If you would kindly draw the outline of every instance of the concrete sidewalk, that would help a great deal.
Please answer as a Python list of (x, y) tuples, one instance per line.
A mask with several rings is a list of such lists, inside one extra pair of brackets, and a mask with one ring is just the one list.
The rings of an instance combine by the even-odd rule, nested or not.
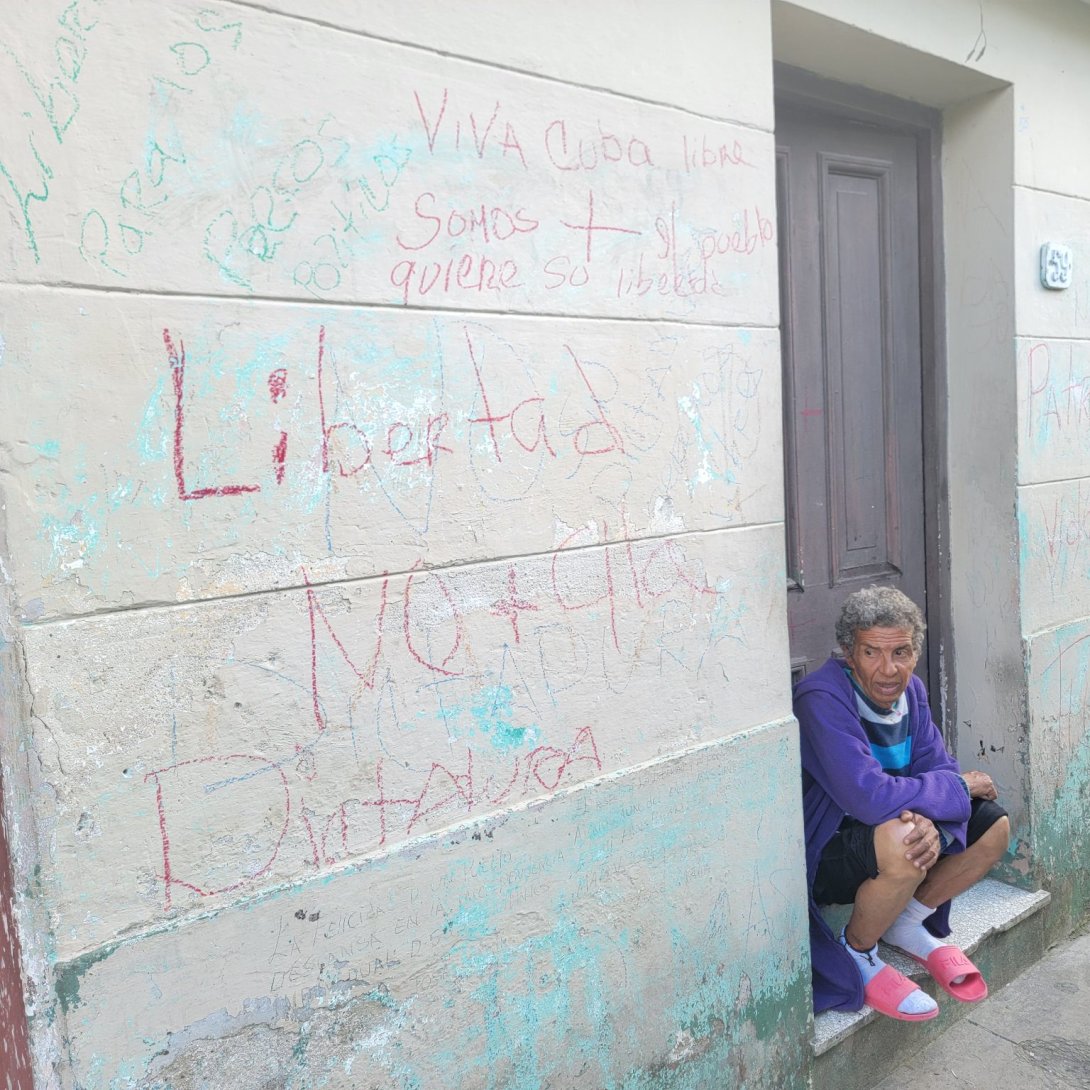
[(1084, 934), (1054, 948), (1045, 957), (1004, 988), (997, 991), (932, 1044), (923, 1047), (916, 1058), (903, 1064), (873, 1090), (1090, 1090), (1090, 934)]

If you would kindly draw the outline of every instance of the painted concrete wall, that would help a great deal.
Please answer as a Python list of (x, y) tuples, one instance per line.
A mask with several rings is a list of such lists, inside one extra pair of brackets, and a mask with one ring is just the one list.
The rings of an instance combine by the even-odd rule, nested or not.
[(27, 10), (0, 50), (0, 84), (11, 121), (0, 136), (4, 574), (8, 621), (3, 748), (7, 814), (38, 1085), (97, 1087), (699, 1087), (728, 1070), (754, 1087), (803, 1085), (809, 1008), (796, 746), (789, 701), (783, 579), (780, 417), (769, 14), (760, 5), (595, 5), (569, 25), (550, 3), (481, 6), (488, 33), (441, 5), (278, 5), (49, 0)]
[[(26, 11), (0, 48), (0, 84), (10, 120), (0, 135), (0, 469), (0, 737), (11, 894), (37, 1086), (699, 1087), (714, 1078), (770, 1088), (805, 1084), (809, 1011), (796, 746), (786, 681), (772, 58), (942, 111), (951, 643), (943, 648), (960, 757), (995, 774), (1017, 822), (1010, 874), (1054, 888), (1059, 930), (1086, 910), (1090, 602), (1084, 526), (1090, 491), (1084, 387), (1090, 372), (1090, 225), (1086, 126), (1090, 7), (1076, 3), (657, 3), (609, 0), (566, 18), (557, 3), (479, 4), (472, 19), (451, 4), (220, 3), (48, 0)], [(1036, 285), (1037, 247), (1049, 237), (1074, 246), (1076, 286), (1056, 295)]]

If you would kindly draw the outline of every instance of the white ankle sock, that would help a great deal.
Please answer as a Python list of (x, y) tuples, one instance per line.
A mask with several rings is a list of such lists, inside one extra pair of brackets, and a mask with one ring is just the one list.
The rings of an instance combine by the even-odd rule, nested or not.
[[(884, 968), (885, 964), (879, 956), (877, 943), (869, 951), (857, 951), (847, 941), (845, 932), (842, 930), (839, 940), (852, 957), (861, 972), (865, 986)], [(919, 988), (905, 997), (896, 1009), (904, 1014), (922, 1014), (937, 1008), (937, 1003)]]
[[(912, 897), (906, 907), (882, 937), (883, 941), (902, 950), (923, 961), (936, 949), (949, 944), (931, 935), (923, 925), (923, 921), (935, 911)], [(961, 983), (965, 977), (953, 979), (952, 983)]]

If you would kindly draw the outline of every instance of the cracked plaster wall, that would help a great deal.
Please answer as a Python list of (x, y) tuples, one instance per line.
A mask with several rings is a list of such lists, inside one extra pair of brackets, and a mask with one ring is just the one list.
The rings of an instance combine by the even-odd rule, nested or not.
[(4, 786), (36, 1086), (108, 1087), (695, 1087), (725, 1070), (749, 1086), (802, 1086), (809, 1014), (796, 751), (787, 688), (769, 23), (762, 7), (601, 3), (558, 21), (553, 5), (483, 5), (470, 22), (445, 5), (278, 5), (46, 0), (13, 24), (0, 53), (0, 84), (13, 121), (0, 137), (3, 194), (0, 463), (11, 637), (4, 647)]
[[(450, 4), (217, 3), (46, 0), (12, 26), (0, 53), (0, 80), (11, 121), (0, 136), (3, 609), (0, 683), (5, 826), (30, 1038), (13, 1044), (42, 1087), (387, 1086), (695, 1086), (712, 1071), (769, 1087), (805, 1078), (806, 974), (794, 747), (786, 685), (771, 38), (781, 59), (944, 110), (953, 645), (961, 756), (999, 772), (1018, 812), (1018, 863), (1053, 882), (1072, 918), (1085, 908), (1086, 661), (1085, 533), (1086, 141), (1080, 139), (1090, 8), (1074, 3), (813, 4), (595, 3), (568, 20), (556, 4), (479, 4), (471, 20)], [(1035, 286), (1036, 249), (1047, 235), (1074, 245), (1077, 282), (1062, 295)], [(979, 564), (980, 527), (1003, 546)]]

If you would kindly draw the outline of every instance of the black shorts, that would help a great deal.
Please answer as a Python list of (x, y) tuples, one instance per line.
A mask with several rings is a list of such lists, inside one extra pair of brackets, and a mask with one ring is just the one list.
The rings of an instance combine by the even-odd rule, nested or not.
[[(820, 905), (853, 903), (858, 889), (864, 880), (877, 877), (879, 873), (874, 844), (874, 828), (847, 815), (824, 849), (819, 863), (813, 890), (815, 902)], [(967, 846), (974, 843), (1000, 818), (1006, 816), (1006, 812), (997, 802), (977, 798), (972, 800), (966, 838)]]

